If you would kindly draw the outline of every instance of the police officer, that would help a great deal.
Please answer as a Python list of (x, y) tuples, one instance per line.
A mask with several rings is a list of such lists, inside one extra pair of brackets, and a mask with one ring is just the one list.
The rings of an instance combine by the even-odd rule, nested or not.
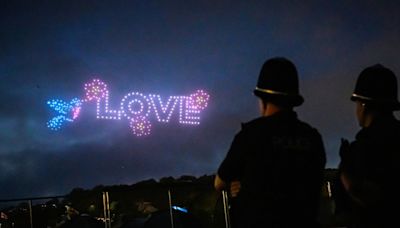
[(355, 102), (356, 108), (356, 116), (361, 129), (357, 134), (355, 141), (350, 143), (343, 141), (340, 151), (341, 161), (339, 165), (340, 180), (351, 199), (352, 210), (351, 219), (347, 227), (400, 227), (399, 214), (399, 197), (400, 189), (396, 183), (399, 179), (400, 175), (400, 161), (399, 157), (400, 149), (400, 122), (393, 116), (393, 111), (400, 109), (400, 104), (397, 98), (397, 80), (395, 75), (390, 69), (378, 64), (366, 68), (361, 72), (357, 80), (354, 92), (350, 99)]
[(242, 129), (237, 133), (225, 158), (219, 168), (214, 182), (216, 190), (223, 190), (230, 186), (231, 182), (240, 183), (240, 190), (231, 205), (231, 219), (232, 227), (317, 227), (316, 220), (326, 158), (322, 139), (317, 130), (306, 123), (299, 120), (293, 108), (303, 103), (303, 98), (299, 93), (298, 75), (295, 65), (286, 58), (277, 57), (267, 60), (262, 67), (254, 93), (259, 99), (260, 117), (242, 125)]

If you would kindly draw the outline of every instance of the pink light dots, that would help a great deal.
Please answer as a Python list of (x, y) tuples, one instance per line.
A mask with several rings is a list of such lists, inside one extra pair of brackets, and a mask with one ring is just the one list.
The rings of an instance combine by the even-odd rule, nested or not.
[(132, 130), (134, 135), (139, 136), (145, 136), (150, 134), (151, 132), (151, 124), (149, 120), (144, 116), (136, 116), (138, 117), (131, 118), (130, 121), (130, 126)]
[(90, 101), (94, 99), (98, 100), (107, 96), (108, 95), (108, 91), (107, 86), (105, 83), (98, 79), (93, 79), (92, 82), (85, 84), (84, 88), (86, 92), (86, 101)]
[(179, 123), (182, 124), (196, 125), (200, 124), (200, 112), (207, 107), (210, 96), (204, 90), (198, 90), (194, 93), (188, 96), (170, 96), (166, 99), (163, 99), (159, 94), (150, 94), (146, 95), (138, 92), (131, 92), (125, 95), (121, 100), (119, 109), (115, 110), (111, 110), (109, 107), (109, 92), (105, 83), (98, 79), (95, 79), (85, 85), (86, 96), (84, 101), (88, 102), (89, 101), (96, 100), (97, 107), (96, 110), (97, 119), (119, 120), (123, 117), (129, 120), (131, 129), (132, 129), (134, 135), (139, 136), (149, 135), (151, 131), (151, 124), (149, 118), (153, 112), (158, 122), (165, 123), (169, 123), (172, 115), (178, 111), (179, 113)]
[(197, 90), (196, 92), (191, 95), (190, 96), (190, 103), (192, 107), (196, 109), (201, 110), (205, 109), (208, 105), (208, 101), (210, 96), (205, 91), (201, 90)]
[(80, 105), (79, 107), (76, 107), (72, 109), (72, 119), (74, 120), (78, 118), (81, 110), (81, 109)]

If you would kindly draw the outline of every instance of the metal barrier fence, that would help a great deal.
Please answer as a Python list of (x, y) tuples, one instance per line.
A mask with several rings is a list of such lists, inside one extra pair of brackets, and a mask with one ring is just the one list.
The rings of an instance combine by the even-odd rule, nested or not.
[[(102, 228), (111, 228), (130, 227), (123, 225), (130, 224), (137, 224), (131, 227), (144, 227), (144, 224), (152, 223), (155, 224), (163, 224), (163, 227), (220, 228), (231, 228), (229, 209), (228, 193), (224, 190), (221, 195), (214, 191), (210, 191), (202, 196), (196, 195), (192, 196), (190, 191), (186, 192), (173, 189), (163, 189), (156, 192), (144, 188), (133, 196), (128, 196), (130, 191), (112, 192), (101, 189), (94, 196), (86, 195), (85, 190), (80, 191), (77, 198), (87, 201), (83, 203), (75, 200), (75, 204), (70, 204), (65, 199), (72, 196), (56, 196), (0, 200), (0, 228), (49, 228), (62, 227), (62, 223), (68, 223), (69, 219), (75, 214), (87, 218), (92, 218), (99, 222)], [(327, 182), (322, 194), (322, 223), (329, 224), (329, 216), (333, 215), (334, 206), (331, 198), (332, 196), (330, 182)], [(187, 222), (189, 218), (193, 220), (192, 225), (182, 225), (183, 221)], [(4, 205), (10, 203), (19, 203), (19, 205), (6, 208)], [(194, 224), (203, 224), (198, 226)], [(186, 198), (190, 198), (189, 202)], [(61, 199), (65, 201), (58, 201)]]
[[(68, 196), (50, 196), (46, 197), (24, 198), (0, 200), (0, 211), (4, 218), (0, 219), (0, 228), (49, 228), (62, 227), (62, 222), (70, 211), (74, 209), (73, 206), (69, 206), (67, 202), (58, 201), (64, 199)], [(140, 210), (146, 214), (157, 214), (157, 216), (149, 216), (140, 220), (144, 224), (145, 222), (162, 223), (168, 227), (175, 228), (175, 226), (182, 227), (182, 216), (192, 213), (182, 203), (176, 201), (172, 190), (168, 190), (165, 194), (168, 204), (164, 205), (159, 208), (155, 207), (152, 203), (147, 201), (135, 202)], [(115, 208), (111, 205), (113, 196), (109, 191), (105, 191), (98, 195), (98, 200), (102, 198), (102, 212), (101, 216), (92, 216), (102, 223), (104, 228), (116, 228), (121, 227), (117, 217), (113, 211)], [(223, 223), (226, 228), (229, 228), (229, 213), (227, 193), (225, 191), (215, 199), (219, 202), (215, 202), (215, 210), (222, 211), (222, 215), (214, 212), (210, 216), (209, 220), (214, 220), (212, 227), (222, 227)], [(43, 213), (44, 209), (54, 210), (54, 213)], [(52, 218), (47, 218), (43, 216), (51, 214)], [(13, 202), (14, 206), (7, 206), (5, 205)], [(54, 215), (59, 221), (54, 222)], [(210, 227), (209, 224), (202, 227)], [(48, 203), (52, 201), (56, 203)], [(164, 216), (168, 213), (168, 217)], [(191, 202), (187, 202), (189, 205)], [(51, 223), (49, 220), (53, 220)]]
[[(33, 202), (35, 201), (39, 201), (55, 199), (63, 198), (66, 196), (50, 196), (48, 197), (40, 197), (26, 198), (22, 198), (10, 199), (0, 200), (0, 203), (9, 203), (24, 202), (26, 203), (28, 208), (25, 208), (21, 207), (22, 211), (26, 211), (28, 214), (28, 222), (24, 223), (23, 222), (20, 226), (28, 227), (28, 226), (32, 228), (34, 227), (33, 222), (34, 221), (33, 214)], [(0, 228), (6, 228), (4, 224), (7, 223), (11, 223), (7, 226), (13, 228), (18, 226), (20, 224), (15, 224), (15, 222), (14, 221), (8, 222), (6, 221), (10, 219), (6, 212), (0, 211), (1, 214), (0, 219)]]

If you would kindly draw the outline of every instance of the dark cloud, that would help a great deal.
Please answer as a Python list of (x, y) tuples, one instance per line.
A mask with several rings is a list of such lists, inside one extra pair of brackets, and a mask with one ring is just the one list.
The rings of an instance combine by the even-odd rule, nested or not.
[[(158, 178), (166, 176), (173, 176), (178, 177), (185, 174), (197, 176), (214, 173), (215, 163), (222, 159), (217, 157), (218, 153), (230, 143), (221, 136), (227, 134), (225, 128), (215, 132), (208, 132), (213, 129), (206, 124), (198, 129), (189, 129), (181, 127), (154, 126), (154, 134), (150, 137), (157, 137), (156, 141), (152, 138), (138, 138), (126, 132), (117, 132), (113, 129), (109, 129), (114, 137), (108, 136), (93, 143), (73, 143), (69, 146), (65, 145), (61, 148), (49, 149), (43, 146), (10, 153), (0, 154), (0, 160), (2, 187), (0, 194), (5, 197), (17, 197), (39, 195), (44, 193), (53, 194), (63, 194), (75, 187), (89, 188), (102, 184), (134, 183), (147, 178)], [(204, 133), (205, 137), (199, 137), (199, 131)], [(221, 148), (217, 143), (227, 144)]]

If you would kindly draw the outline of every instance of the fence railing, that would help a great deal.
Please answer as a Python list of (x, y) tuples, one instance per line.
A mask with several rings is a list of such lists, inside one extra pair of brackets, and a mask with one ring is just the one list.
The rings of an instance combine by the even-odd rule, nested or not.
[[(66, 199), (72, 197), (64, 195), (41, 197), (10, 199), (0, 199), (0, 211), (2, 215), (0, 219), (0, 228), (52, 228), (58, 227), (63, 223), (67, 223), (72, 220), (74, 215), (87, 218), (91, 218), (101, 223), (103, 228), (119, 228), (130, 222), (143, 225), (147, 223), (162, 223), (166, 227), (189, 227), (182, 224), (184, 216), (193, 220), (193, 224), (203, 224), (200, 226), (189, 226), (192, 228), (202, 227), (203, 228), (231, 228), (230, 222), (228, 192), (224, 191), (220, 194), (210, 190), (208, 194), (193, 194), (190, 192), (184, 192), (185, 197), (182, 197), (182, 190), (179, 195), (174, 189), (165, 189), (152, 196), (148, 196), (154, 192), (144, 189), (140, 194), (128, 196), (129, 192), (98, 191), (94, 196), (89, 196), (83, 191), (76, 199), (72, 205)], [(332, 195), (329, 182), (327, 182), (323, 193), (322, 208), (325, 219), (333, 214)], [(13, 206), (5, 207), (3, 206), (10, 203), (19, 204)], [(78, 198), (86, 201), (84, 202), (79, 202)], [(72, 207), (76, 211), (69, 211)]]
[[(29, 223), (29, 227), (33, 228), (34, 227), (33, 222), (34, 221), (33, 214), (33, 202), (36, 201), (40, 201), (54, 199), (65, 198), (65, 196), (49, 196), (45, 197), (40, 197), (24, 198), (4, 199), (0, 199), (0, 203), (10, 203), (23, 202), (27, 203), (28, 207), (27, 210), (29, 217), (28, 216)], [(1, 211), (1, 213), (0, 228), (4, 227), (3, 226), (4, 221), (10, 220), (9, 219), (9, 217), (5, 212)], [(16, 226), (15, 222), (11, 222), (10, 225), (11, 227), (15, 227)], [(24, 224), (25, 226), (27, 225), (25, 224)]]

